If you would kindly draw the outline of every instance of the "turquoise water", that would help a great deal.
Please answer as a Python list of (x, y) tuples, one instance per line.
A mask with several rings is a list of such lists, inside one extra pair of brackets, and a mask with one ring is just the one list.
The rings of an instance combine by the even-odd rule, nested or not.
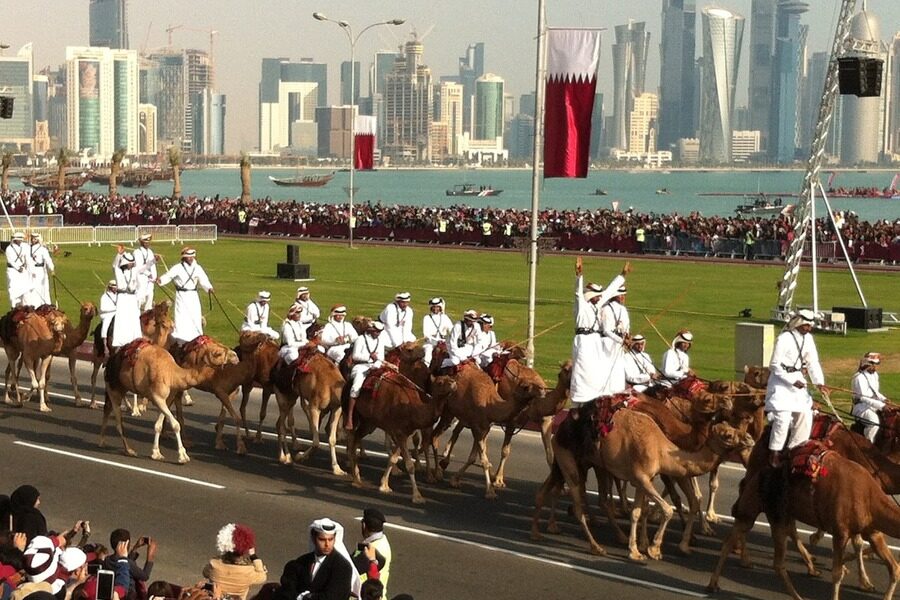
[[(587, 179), (554, 179), (544, 181), (541, 190), (541, 207), (561, 209), (611, 207), (613, 201), (618, 200), (620, 211), (632, 207), (641, 212), (669, 213), (699, 211), (706, 215), (732, 215), (735, 207), (748, 201), (738, 197), (699, 197), (700, 192), (797, 193), (804, 174), (800, 171), (753, 172), (749, 171), (672, 171), (668, 174), (657, 171), (592, 171)], [(356, 202), (381, 202), (386, 204), (439, 205), (459, 203), (497, 207), (528, 208), (531, 202), (531, 170), (473, 169), (404, 170), (386, 169), (355, 174)], [(267, 176), (288, 177), (295, 175), (295, 170), (254, 168), (252, 175), (253, 197), (328, 203), (345, 202), (349, 176), (348, 172), (338, 172), (333, 180), (323, 188), (282, 188), (270, 182)], [(205, 196), (234, 196), (240, 193), (239, 171), (235, 168), (184, 171), (182, 178), (183, 194)], [(882, 199), (833, 199), (832, 206), (837, 210), (853, 210), (866, 220), (900, 219), (900, 200)], [(859, 186), (884, 188), (889, 185), (894, 174), (886, 171), (838, 173), (833, 185), (850, 188)], [(448, 198), (444, 191), (462, 182), (504, 190), (501, 196), (486, 198)], [(171, 182), (154, 182), (145, 190), (152, 195), (171, 194)], [(87, 183), (83, 190), (104, 191), (106, 187)], [(670, 195), (657, 195), (655, 191), (662, 188), (669, 189)], [(608, 191), (606, 196), (592, 195), (597, 188)], [(820, 202), (817, 210), (821, 215), (825, 205)], [(303, 174), (328, 171), (302, 170)], [(784, 203), (793, 203), (795, 199), (785, 198)], [(15, 179), (11, 187), (19, 187)]]

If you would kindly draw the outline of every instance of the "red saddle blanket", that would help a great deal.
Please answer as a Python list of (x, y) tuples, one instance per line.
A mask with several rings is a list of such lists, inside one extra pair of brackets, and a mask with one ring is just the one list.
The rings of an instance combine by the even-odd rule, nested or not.
[(688, 376), (674, 384), (672, 388), (673, 395), (685, 398), (693, 399), (702, 391), (706, 391), (709, 384), (693, 376)]
[(396, 380), (401, 375), (396, 371), (386, 367), (382, 367), (373, 369), (368, 372), (362, 386), (362, 390), (369, 393), (371, 399), (375, 399), (381, 386), (384, 381)]
[(456, 365), (445, 367), (439, 370), (438, 374), (440, 375), (455, 376), (460, 374), (464, 370), (476, 364), (474, 358), (470, 358), (465, 360), (458, 365)]
[(489, 365), (485, 369), (486, 373), (490, 376), (494, 383), (499, 383), (503, 377), (508, 363), (511, 357), (511, 355), (507, 353), (499, 353), (494, 355), (493, 359)]
[(606, 396), (602, 396), (594, 402), (594, 410), (593, 419), (595, 427), (601, 437), (605, 437), (612, 431), (613, 425), (613, 417), (618, 411), (635, 406), (640, 400), (629, 392)]
[(824, 464), (824, 459), (827, 454), (832, 451), (830, 442), (811, 439), (804, 444), (797, 447), (791, 450), (790, 454), (791, 474), (800, 475), (807, 477), (814, 482), (820, 477), (825, 477), (829, 474)]
[(120, 348), (119, 353), (121, 354), (123, 363), (133, 365), (140, 351), (147, 346), (151, 345), (151, 342), (145, 338), (138, 338)]
[(814, 416), (813, 423), (811, 427), (810, 436), (810, 440), (815, 440), (819, 441), (826, 440), (833, 432), (833, 431), (841, 426), (840, 422), (832, 416), (824, 413), (819, 413)]
[(308, 373), (311, 371), (309, 364), (312, 359), (318, 352), (317, 346), (313, 345), (308, 345), (300, 348), (298, 358), (291, 365), (300, 373)]

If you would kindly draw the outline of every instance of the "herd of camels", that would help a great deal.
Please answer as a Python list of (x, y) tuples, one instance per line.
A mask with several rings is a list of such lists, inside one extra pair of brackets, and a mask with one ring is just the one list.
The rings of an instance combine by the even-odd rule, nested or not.
[[(449, 480), (455, 488), (468, 467), (478, 462), (483, 470), (486, 498), (495, 498), (497, 488), (505, 487), (504, 473), (513, 435), (528, 423), (539, 423), (550, 471), (537, 494), (530, 535), (539, 540), (543, 507), (550, 505), (547, 531), (557, 532), (555, 504), (561, 494), (570, 495), (574, 512), (593, 554), (606, 553), (593, 536), (586, 498), (587, 471), (595, 471), (607, 520), (632, 560), (661, 559), (664, 534), (676, 511), (685, 523), (678, 551), (689, 553), (695, 523), (707, 534), (716, 516), (717, 469), (723, 460), (739, 460), (747, 468), (732, 514), (735, 520), (707, 588), (718, 591), (719, 576), (730, 554), (739, 548), (742, 564), (750, 564), (744, 539), (760, 513), (771, 523), (775, 568), (792, 598), (800, 598), (785, 567), (787, 540), (792, 540), (811, 574), (818, 573), (796, 530), (798, 520), (832, 536), (832, 596), (837, 599), (845, 573), (844, 550), (853, 543), (861, 588), (873, 589), (863, 563), (865, 541), (888, 568), (889, 582), (883, 598), (891, 598), (900, 577), (900, 567), (888, 547), (884, 536), (900, 537), (900, 508), (888, 494), (900, 493), (900, 419), (886, 419), (875, 444), (837, 422), (821, 418), (815, 427), (822, 432), (779, 470), (768, 467), (766, 422), (763, 411), (767, 369), (752, 367), (741, 382), (714, 381), (694, 394), (647, 396), (636, 392), (597, 403), (597, 415), (565, 420), (553, 434), (552, 421), (568, 401), (571, 363), (563, 363), (553, 386), (522, 361), (522, 352), (513, 345), (491, 372), (465, 365), (450, 374), (425, 365), (423, 347), (408, 342), (390, 352), (388, 359), (397, 369), (379, 369), (364, 386), (356, 406), (355, 429), (347, 433), (347, 455), (352, 485), (363, 486), (358, 463), (362, 439), (377, 429), (384, 430), (392, 449), (378, 489), (390, 493), (390, 477), (401, 457), (411, 485), (413, 503), (425, 502), (415, 479), (423, 455), (426, 481), (440, 481), (462, 428), (473, 433), (473, 446), (463, 466)], [(280, 463), (306, 460), (320, 446), (320, 424), (327, 419), (332, 473), (345, 476), (335, 451), (345, 378), (340, 367), (310, 345), (294, 366), (279, 362), (277, 344), (262, 333), (243, 332), (235, 350), (204, 335), (183, 347), (173, 347), (168, 303), (162, 302), (141, 316), (144, 337), (116, 351), (94, 344), (90, 399), (81, 398), (76, 378), (76, 356), (92, 331), (95, 306), (83, 302), (77, 323), (55, 308), (15, 309), (0, 319), (0, 335), (7, 357), (5, 403), (20, 406), (36, 395), (41, 412), (48, 412), (47, 377), (53, 356), (68, 358), (76, 406), (100, 407), (94, 392), (99, 369), (105, 364), (105, 398), (100, 435), (101, 447), (112, 415), (126, 454), (135, 455), (125, 435), (121, 408), (129, 392), (152, 403), (159, 409), (151, 458), (161, 461), (160, 437), (167, 419), (175, 435), (180, 464), (190, 461), (181, 436), (183, 394), (192, 387), (214, 394), (223, 405), (216, 425), (215, 448), (226, 449), (223, 432), (227, 414), (235, 425), (236, 451), (243, 454), (250, 436), (245, 412), (252, 387), (261, 387), (263, 399), (255, 438), (258, 442), (269, 396), (274, 392), (278, 406), (277, 432)], [(309, 420), (312, 446), (299, 453), (292, 415), (298, 399)], [(488, 458), (486, 440), (492, 426), (500, 426), (505, 434), (496, 473)], [(646, 530), (650, 500), (659, 512), (659, 525), (651, 540)], [(698, 475), (710, 477), (708, 506), (702, 512)], [(32, 380), (27, 398), (17, 387), (22, 364)], [(619, 527), (616, 515), (622, 512), (631, 519), (628, 534)], [(443, 453), (438, 452), (439, 435), (454, 427)], [(368, 324), (360, 316), (353, 323), (361, 332)], [(440, 349), (436, 349), (431, 365), (441, 365)], [(688, 507), (682, 509), (678, 488), (685, 494)], [(627, 502), (628, 485), (634, 488), (633, 501)], [(239, 389), (242, 397), (238, 409), (233, 404)], [(663, 480), (662, 494), (654, 481)]]

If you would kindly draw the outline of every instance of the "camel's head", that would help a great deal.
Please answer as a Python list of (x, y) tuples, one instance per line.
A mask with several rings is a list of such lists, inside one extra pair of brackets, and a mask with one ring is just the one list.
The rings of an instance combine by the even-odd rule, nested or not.
[(521, 380), (516, 386), (514, 393), (516, 400), (523, 403), (530, 403), (530, 402), (544, 397), (546, 393), (546, 387), (535, 381), (529, 381)]
[(240, 333), (239, 346), (242, 354), (247, 353), (252, 353), (267, 340), (270, 339), (268, 335), (262, 332), (256, 331), (245, 331)]
[(499, 344), (503, 350), (508, 353), (510, 359), (522, 360), (526, 358), (526, 354), (525, 349), (512, 340), (504, 340)]
[(443, 400), (445, 400), (457, 391), (457, 381), (455, 377), (444, 375), (432, 377), (431, 386), (431, 391), (432, 397)]
[(753, 387), (759, 389), (763, 389), (767, 387), (769, 376), (769, 371), (768, 367), (752, 366), (745, 365), (744, 370), (744, 382)]
[(557, 377), (557, 384), (561, 386), (565, 389), (569, 388), (571, 383), (572, 361), (570, 359), (560, 364), (560, 370)]
[(371, 318), (363, 316), (357, 316), (352, 319), (351, 324), (356, 331), (359, 335), (363, 335), (367, 331), (372, 320)]
[(82, 302), (80, 310), (80, 315), (85, 318), (92, 319), (97, 314), (97, 310), (94, 304), (90, 302)]
[(746, 432), (732, 426), (726, 422), (719, 422), (713, 425), (711, 432), (711, 437), (723, 445), (725, 450), (729, 451), (734, 450), (740, 450), (752, 447), (755, 439)]
[(186, 345), (183, 350), (188, 364), (192, 363), (203, 365), (210, 367), (219, 367), (229, 364), (237, 364), (239, 361), (237, 354), (231, 349), (207, 336), (200, 336)]
[(401, 363), (413, 363), (423, 359), (425, 354), (425, 350), (424, 347), (415, 342), (406, 342), (393, 349), (397, 354)]
[(66, 326), (68, 322), (68, 320), (63, 313), (56, 312), (52, 312), (47, 315), (46, 320), (51, 332), (58, 334), (64, 332)]

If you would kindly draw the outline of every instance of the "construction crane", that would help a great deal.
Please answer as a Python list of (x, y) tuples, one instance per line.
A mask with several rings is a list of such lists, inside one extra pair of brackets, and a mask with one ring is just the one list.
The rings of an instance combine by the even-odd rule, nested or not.
[(173, 45), (173, 32), (180, 30), (204, 33), (209, 34), (209, 58), (211, 75), (210, 79), (213, 80), (214, 66), (215, 64), (214, 59), (215, 37), (219, 34), (218, 30), (190, 27), (180, 24), (175, 25), (170, 25), (166, 30), (168, 37), (168, 45), (171, 49)]

